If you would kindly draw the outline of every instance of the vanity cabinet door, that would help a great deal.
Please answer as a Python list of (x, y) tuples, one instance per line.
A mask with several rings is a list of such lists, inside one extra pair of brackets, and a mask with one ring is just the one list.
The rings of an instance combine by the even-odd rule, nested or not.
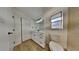
[(39, 36), (38, 39), (39, 43), (43, 48), (45, 45), (45, 37), (43, 33), (39, 33), (38, 36)]
[(44, 48), (45, 46), (45, 37), (43, 33), (39, 32), (34, 32), (32, 35), (32, 39), (38, 44), (42, 47)]

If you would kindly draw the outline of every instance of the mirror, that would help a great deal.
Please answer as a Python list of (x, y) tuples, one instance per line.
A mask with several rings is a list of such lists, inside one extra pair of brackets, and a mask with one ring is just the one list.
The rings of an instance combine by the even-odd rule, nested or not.
[(37, 29), (35, 30), (40, 31), (44, 30), (44, 19), (42, 18), (40, 18), (36, 20), (36, 25)]

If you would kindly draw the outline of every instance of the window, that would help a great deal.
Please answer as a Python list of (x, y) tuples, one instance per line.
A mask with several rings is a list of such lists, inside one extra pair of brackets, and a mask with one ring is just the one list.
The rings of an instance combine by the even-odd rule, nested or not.
[(62, 11), (61, 11), (57, 13), (51, 17), (51, 28), (54, 29), (63, 29), (63, 16)]

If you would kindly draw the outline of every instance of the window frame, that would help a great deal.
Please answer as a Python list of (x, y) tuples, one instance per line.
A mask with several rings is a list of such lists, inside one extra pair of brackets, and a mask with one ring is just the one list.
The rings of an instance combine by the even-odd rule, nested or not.
[(50, 23), (51, 27), (49, 28), (54, 29), (63, 29), (63, 13), (64, 12), (60, 11), (51, 16), (51, 18), (56, 15), (60, 13), (62, 14), (58, 17), (52, 18), (55, 19), (61, 17), (61, 20), (57, 20), (62, 22), (60, 23), (62, 24), (61, 27), (52, 28), (52, 23), (56, 22), (57, 21), (51, 22), (52, 19), (50, 19), (50, 21), (51, 25)]

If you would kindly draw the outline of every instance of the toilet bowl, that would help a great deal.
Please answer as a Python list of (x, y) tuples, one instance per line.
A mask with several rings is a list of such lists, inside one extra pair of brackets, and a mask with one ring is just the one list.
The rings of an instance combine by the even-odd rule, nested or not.
[(53, 41), (50, 41), (49, 46), (50, 50), (53, 51), (64, 51), (63, 47), (59, 44)]

